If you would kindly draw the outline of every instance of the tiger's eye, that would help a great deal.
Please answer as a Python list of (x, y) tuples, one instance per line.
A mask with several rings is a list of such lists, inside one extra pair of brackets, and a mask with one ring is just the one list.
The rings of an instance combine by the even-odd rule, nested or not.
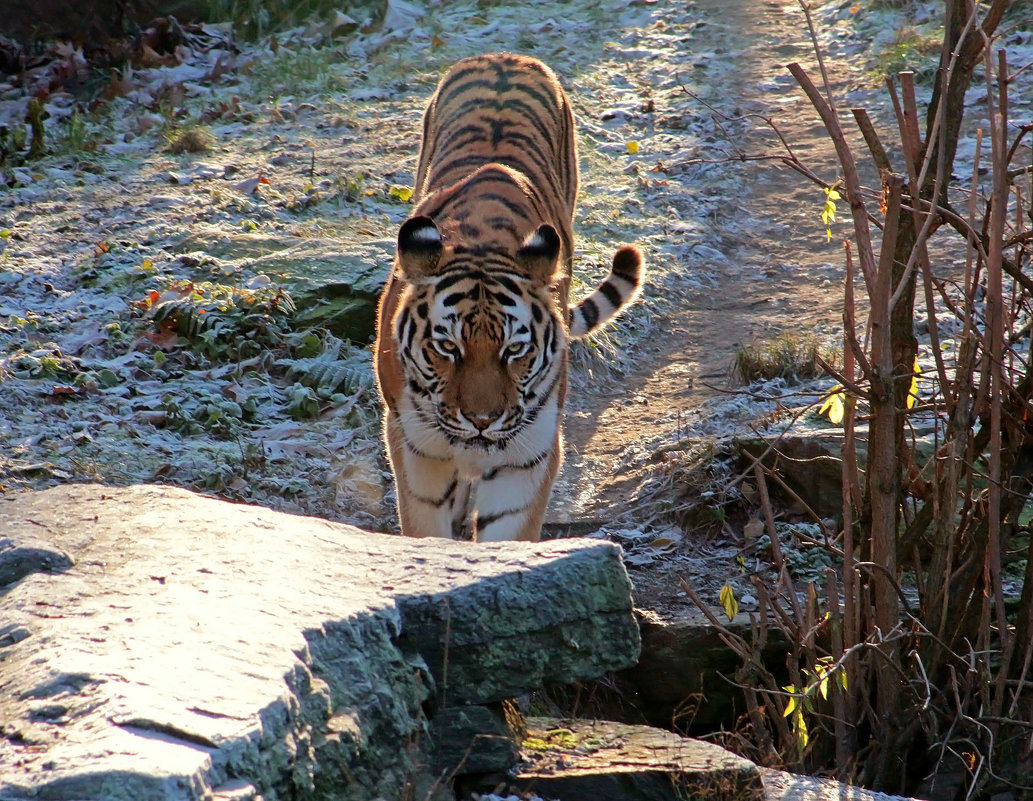
[(528, 355), (531, 350), (531, 342), (515, 342), (509, 344), (502, 349), (502, 359), (509, 362), (515, 361)]
[(451, 340), (443, 339), (433, 339), (430, 344), (432, 349), (439, 355), (449, 359), (455, 362), (461, 355), (461, 350), (459, 346)]

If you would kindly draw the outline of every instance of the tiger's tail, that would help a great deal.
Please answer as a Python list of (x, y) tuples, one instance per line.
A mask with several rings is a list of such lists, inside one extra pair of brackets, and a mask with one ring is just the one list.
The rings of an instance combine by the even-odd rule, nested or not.
[(580, 338), (588, 335), (610, 321), (625, 307), (633, 301), (640, 291), (644, 271), (642, 254), (638, 248), (633, 246), (623, 246), (616, 251), (609, 276), (588, 296), (570, 308), (571, 312), (569, 334), (571, 338)]

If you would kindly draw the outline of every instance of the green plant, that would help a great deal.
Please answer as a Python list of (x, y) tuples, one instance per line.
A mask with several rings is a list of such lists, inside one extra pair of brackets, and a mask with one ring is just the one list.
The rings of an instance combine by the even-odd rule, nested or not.
[(96, 150), (98, 144), (89, 137), (88, 125), (82, 114), (77, 109), (64, 123), (62, 127), (62, 135), (59, 145), (61, 149), (72, 154), (79, 154)]
[(212, 360), (245, 359), (256, 354), (264, 347), (274, 347), (284, 344), (295, 308), (292, 297), (283, 289), (269, 283), (254, 288), (244, 288), (209, 282), (174, 282), (164, 294), (153, 292), (143, 303), (152, 322), (162, 331), (173, 331), (195, 350)]
[[(328, 398), (335, 394), (351, 395), (372, 386), (373, 378), (367, 353), (351, 346), (326, 331), (321, 340), (312, 332), (306, 332), (298, 341), (300, 352), (306, 354), (298, 358), (281, 360), (279, 364), (288, 368), (288, 374), (306, 386), (316, 391), (320, 397)], [(313, 353), (315, 338), (319, 352)]]
[(914, 27), (906, 26), (897, 30), (892, 42), (881, 51), (877, 57), (874, 77), (880, 79), (907, 70), (914, 72), (916, 81), (928, 83), (934, 78), (942, 39), (942, 29), (927, 33), (923, 33)]
[(782, 715), (790, 721), (798, 753), (802, 757), (810, 741), (807, 718), (819, 715), (818, 702), (829, 702), (830, 679), (835, 678), (835, 683), (843, 692), (848, 689), (847, 673), (841, 664), (835, 664), (831, 655), (816, 658), (812, 668), (805, 667), (800, 670), (807, 683), (799, 688), (792, 684), (782, 686), (788, 695)]
[(274, 116), (279, 113), (276, 98), (288, 95), (295, 95), (302, 90), (308, 93), (323, 91), (328, 88), (332, 73), (331, 66), (336, 57), (334, 49), (305, 46), (298, 49), (289, 49), (285, 47), (277, 47), (272, 58), (255, 64), (253, 68), (254, 80), (258, 91), (274, 100), (273, 112)]
[(831, 242), (832, 235), (831, 228), (831, 223), (835, 222), (837, 209), (835, 201), (842, 199), (838, 189), (838, 182), (830, 187), (823, 187), (823, 191), (826, 197), (821, 215), (822, 222), (826, 227), (827, 242)]
[(314, 390), (299, 383), (295, 383), (285, 391), (287, 396), (286, 410), (288, 414), (296, 419), (308, 419), (317, 417), (320, 413), (321, 405), (320, 398)]
[[(206, 9), (201, 15), (204, 19), (221, 22), (228, 21), (233, 23), (238, 34), (253, 41), (287, 28), (296, 26), (310, 18), (327, 18), (341, 8), (341, 4), (332, 0), (202, 0), (201, 6)], [(367, 0), (345, 4), (345, 8), (359, 6), (354, 13), (360, 17), (368, 15), (378, 5)]]
[(352, 175), (339, 175), (335, 177), (334, 182), (337, 191), (341, 194), (347, 202), (354, 203), (361, 199), (364, 194), (365, 178), (364, 174), (360, 173), (356, 173)]
[(754, 344), (737, 349), (734, 361), (734, 375), (745, 385), (755, 381), (782, 378), (794, 381), (811, 379), (826, 374), (822, 362), (835, 362), (836, 354), (829, 349), (823, 349), (818, 340), (810, 335), (800, 335), (793, 332), (785, 332), (769, 343)]
[(166, 414), (166, 427), (183, 435), (210, 434), (219, 439), (228, 440), (236, 437), (239, 427), (245, 416), (245, 410), (240, 404), (209, 391), (203, 390), (187, 394), (167, 392), (162, 398), (160, 408)]
[(10, 167), (19, 166), (23, 161), (26, 154), (24, 153), (28, 137), (25, 127), (21, 125), (15, 125), (12, 129), (5, 125), (0, 125), (0, 167)]
[(39, 99), (34, 97), (29, 100), (26, 118), (31, 130), (28, 158), (36, 158), (46, 154), (44, 120), (48, 115)]

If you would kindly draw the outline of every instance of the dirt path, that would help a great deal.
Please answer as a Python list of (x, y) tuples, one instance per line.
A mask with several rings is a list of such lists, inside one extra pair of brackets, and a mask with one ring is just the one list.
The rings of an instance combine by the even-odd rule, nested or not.
[[(673, 441), (688, 422), (704, 413), (702, 403), (734, 385), (731, 376), (736, 347), (772, 340), (781, 332), (828, 337), (836, 331), (841, 314), (842, 254), (827, 242), (819, 219), (822, 191), (785, 166), (766, 160), (739, 163), (729, 160), (718, 166), (723, 177), (715, 183), (709, 175), (703, 188), (712, 211), (699, 235), (703, 247), (689, 251), (688, 258), (672, 262), (662, 251), (653, 256), (651, 291), (666, 294), (667, 301), (652, 323), (654, 331), (635, 347), (628, 374), (575, 401), (567, 418), (568, 467), (552, 521), (559, 523), (577, 519), (603, 523), (624, 507), (650, 467), (648, 457), (656, 445)], [(697, 153), (701, 160), (721, 160), (738, 152), (751, 156), (779, 153), (774, 135), (756, 115), (771, 117), (801, 159), (832, 181), (836, 173), (833, 152), (820, 121), (783, 65), (796, 60), (817, 74), (804, 18), (796, 2), (699, 0), (690, 17), (675, 24), (692, 27), (688, 48), (701, 56), (684, 87), (727, 118)], [(679, 87), (667, 89), (663, 100), (684, 113), (709, 117), (708, 109)], [(665, 179), (689, 194), (697, 192), (692, 168)], [(645, 149), (678, 139), (658, 124), (642, 144)], [(676, 280), (682, 272), (698, 277), (701, 288), (686, 292)], [(655, 213), (663, 217), (663, 197), (656, 199)], [(659, 160), (668, 163), (668, 153), (660, 153)]]

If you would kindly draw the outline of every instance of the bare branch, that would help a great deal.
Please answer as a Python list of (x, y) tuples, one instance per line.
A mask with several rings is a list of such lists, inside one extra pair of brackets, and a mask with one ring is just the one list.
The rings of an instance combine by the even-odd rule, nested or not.
[(834, 110), (825, 102), (801, 66), (795, 62), (787, 66), (818, 112), (835, 146), (839, 160), (844, 172), (844, 184), (854, 223), (856, 242), (860, 267), (870, 293), (874, 287), (875, 265), (874, 254), (871, 247), (871, 239), (867, 213), (861, 194), (861, 184), (855, 163)]

